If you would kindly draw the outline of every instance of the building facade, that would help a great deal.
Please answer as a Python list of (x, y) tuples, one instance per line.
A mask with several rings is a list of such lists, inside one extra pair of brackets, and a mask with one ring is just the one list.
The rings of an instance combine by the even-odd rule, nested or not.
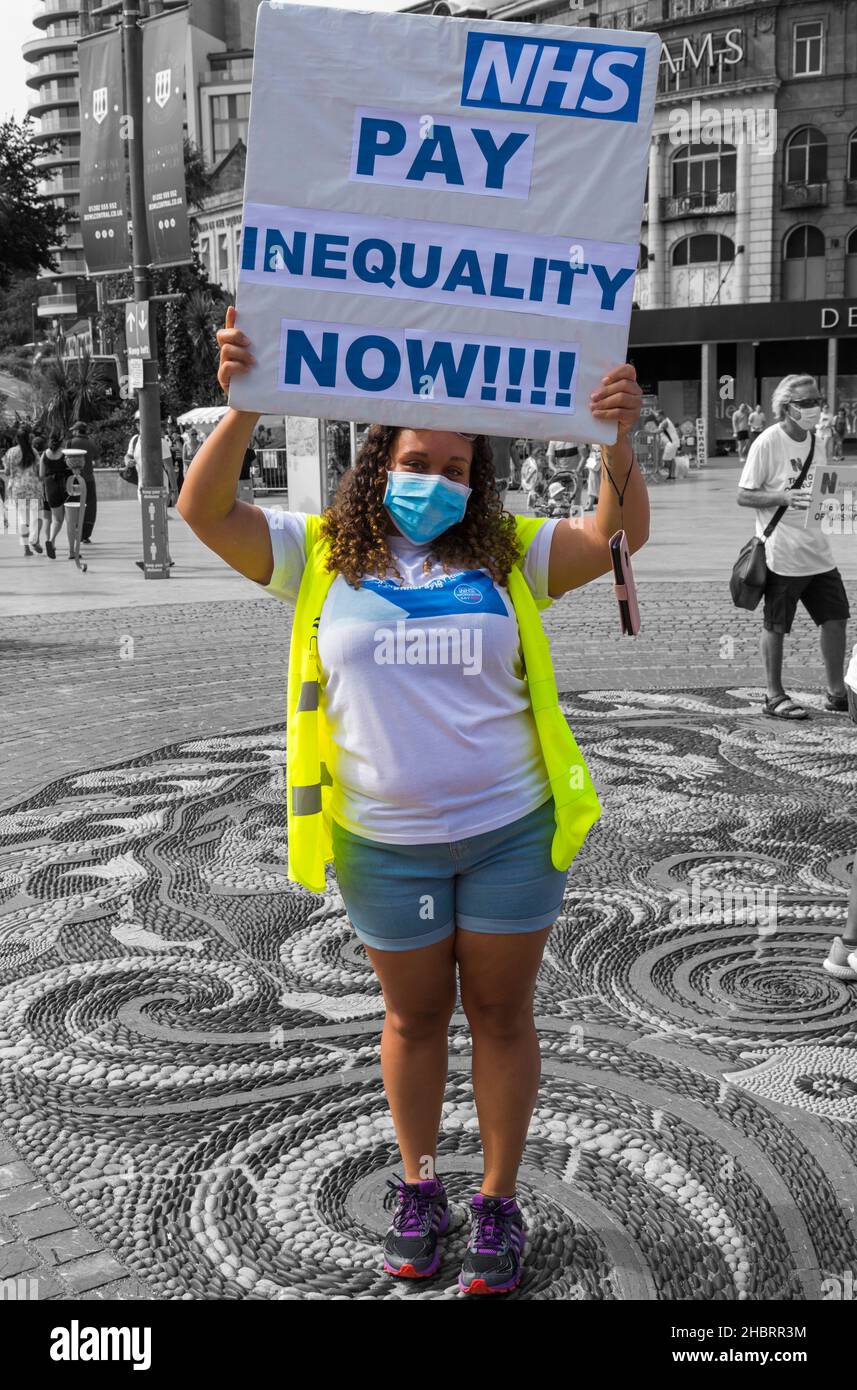
[[(658, 32), (663, 43), (629, 351), (645, 389), (678, 421), (703, 416), (710, 446), (731, 434), (730, 417), (737, 401), (760, 402), (768, 412), (773, 385), (791, 370), (810, 370), (819, 377), (829, 398), (847, 407), (852, 433), (857, 433), (857, 4), (852, 0), (573, 0), (483, 0), (482, 12), (497, 20)], [(407, 7), (414, 12), (438, 12), (433, 0)], [(454, 2), (444, 10), (463, 13)]]

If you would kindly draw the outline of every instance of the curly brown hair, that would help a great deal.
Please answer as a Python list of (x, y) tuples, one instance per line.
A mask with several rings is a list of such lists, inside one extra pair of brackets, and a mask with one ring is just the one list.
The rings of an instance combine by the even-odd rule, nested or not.
[[(364, 574), (383, 576), (391, 570), (401, 578), (388, 544), (390, 518), (384, 506), (388, 468), (394, 443), (401, 427), (372, 425), (352, 467), (344, 475), (332, 505), (323, 514), (321, 533), (331, 546), (327, 568), (340, 572), (351, 586), (357, 587)], [(436, 538), (423, 566), (427, 573), (433, 561), (440, 562), (448, 572), (451, 566), (485, 569), (497, 584), (504, 585), (520, 553), (513, 516), (505, 511), (496, 484), (490, 445), (486, 436), (474, 436), (469, 484), (471, 492), (463, 519)]]

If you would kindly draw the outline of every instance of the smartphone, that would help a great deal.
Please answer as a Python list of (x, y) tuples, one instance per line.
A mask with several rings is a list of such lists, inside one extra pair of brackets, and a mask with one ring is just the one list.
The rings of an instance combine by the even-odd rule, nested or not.
[(614, 575), (614, 590), (619, 608), (623, 635), (636, 636), (640, 629), (640, 618), (636, 590), (625, 530), (618, 530), (610, 539), (609, 543)]

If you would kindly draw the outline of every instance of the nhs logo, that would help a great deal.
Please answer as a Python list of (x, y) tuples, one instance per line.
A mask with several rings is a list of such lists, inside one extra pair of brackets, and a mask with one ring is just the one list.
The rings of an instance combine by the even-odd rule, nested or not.
[(473, 31), (468, 33), (461, 102), (467, 106), (601, 119), (634, 123), (638, 118), (645, 61), (645, 48), (572, 40), (548, 40)]

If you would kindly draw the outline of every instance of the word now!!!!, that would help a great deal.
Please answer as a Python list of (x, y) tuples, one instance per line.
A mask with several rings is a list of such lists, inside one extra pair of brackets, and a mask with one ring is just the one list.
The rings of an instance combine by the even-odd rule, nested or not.
[(481, 195), (525, 198), (529, 196), (536, 127), (465, 120), (461, 117), (395, 112), (358, 108), (355, 113), (350, 180), (406, 187), (427, 187)]
[(638, 120), (646, 50), (641, 47), (599, 44), (574, 40), (535, 40), (515, 35), (499, 35), (472, 31), (468, 34), (461, 105), (630, 122)]
[(512, 310), (521, 313), (627, 325), (631, 316), (637, 247), (620, 243), (578, 242), (526, 233), (330, 211), (249, 204), (245, 208), (240, 281), (284, 288), (296, 288)]
[(456, 402), (519, 410), (522, 406), (566, 413), (572, 410), (580, 345), (554, 342), (538, 342), (456, 333), (447, 333), (286, 319), (282, 321), (278, 387), (287, 391), (364, 397), (382, 395), (394, 400)]

